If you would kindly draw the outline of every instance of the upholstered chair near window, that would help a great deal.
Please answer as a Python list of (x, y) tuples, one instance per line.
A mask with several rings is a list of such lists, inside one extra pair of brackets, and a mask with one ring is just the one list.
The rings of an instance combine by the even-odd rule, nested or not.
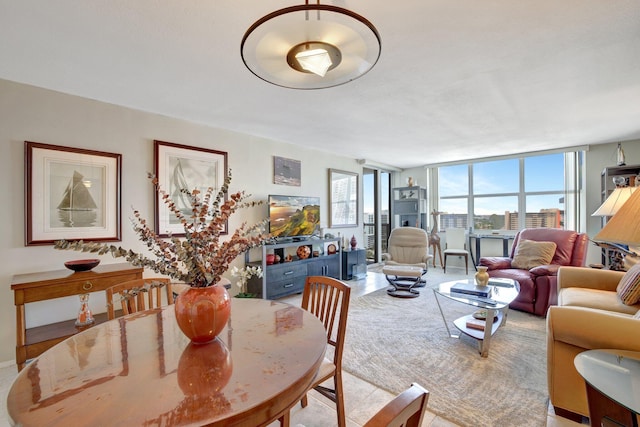
[(412, 266), (421, 268), (426, 272), (429, 260), (434, 257), (428, 253), (429, 247), (429, 238), (427, 232), (423, 229), (415, 227), (400, 227), (392, 229), (388, 241), (388, 252), (382, 254), (382, 259), (385, 265), (398, 266)]
[(562, 266), (584, 266), (588, 241), (587, 235), (575, 231), (547, 228), (522, 229), (516, 234), (511, 251), (510, 257), (481, 257), (478, 265), (487, 266), (490, 278), (507, 278), (517, 280), (520, 285), (520, 291), (518, 297), (510, 304), (510, 308), (528, 312), (542, 316), (546, 315), (548, 307), (557, 303), (557, 271)]
[(549, 397), (557, 415), (580, 422), (581, 416), (589, 416), (585, 381), (575, 369), (574, 359), (582, 351), (597, 349), (613, 349), (640, 352), (640, 263), (626, 272), (573, 267), (559, 267), (557, 278), (558, 294), (557, 306), (550, 306), (547, 317), (547, 369)]

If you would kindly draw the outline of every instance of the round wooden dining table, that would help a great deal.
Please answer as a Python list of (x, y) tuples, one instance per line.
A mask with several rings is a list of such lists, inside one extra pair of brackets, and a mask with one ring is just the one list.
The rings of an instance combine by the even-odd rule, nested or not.
[(310, 387), (322, 361), (326, 350), (326, 334), (323, 324), (309, 312), (287, 304), (267, 300), (232, 298), (231, 316), (225, 328), (215, 341), (201, 345), (191, 344), (177, 326), (173, 306), (141, 312), (96, 325), (73, 336), (51, 348), (32, 361), (18, 374), (8, 393), (7, 404), (9, 419), (15, 426), (78, 426), (85, 425), (108, 426), (176, 426), (193, 425), (234, 426), (256, 426), (269, 424), (293, 407)]

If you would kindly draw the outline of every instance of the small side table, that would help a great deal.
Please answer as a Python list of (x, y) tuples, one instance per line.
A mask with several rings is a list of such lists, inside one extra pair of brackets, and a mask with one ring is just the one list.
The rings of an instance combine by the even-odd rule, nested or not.
[(577, 355), (574, 360), (575, 367), (586, 383), (590, 422), (591, 426), (617, 426), (638, 427), (637, 416), (640, 412), (640, 352), (617, 350), (589, 350)]
[(347, 280), (358, 279), (362, 279), (366, 277), (367, 268), (366, 259), (366, 249), (356, 249), (346, 250), (346, 249), (342, 251), (342, 279)]

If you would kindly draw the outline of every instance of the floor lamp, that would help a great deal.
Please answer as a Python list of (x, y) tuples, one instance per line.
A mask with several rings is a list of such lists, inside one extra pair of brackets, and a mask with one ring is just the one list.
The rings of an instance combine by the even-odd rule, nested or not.
[[(637, 187), (633, 187), (618, 185), (615, 179), (616, 187), (613, 191), (596, 211), (591, 216), (611, 217), (615, 215), (622, 206), (626, 203)], [(619, 246), (614, 246), (601, 242), (593, 242), (598, 246), (604, 249), (608, 257), (608, 261), (609, 269), (614, 270), (624, 270), (624, 255)]]
[(601, 231), (594, 236), (593, 240), (616, 249), (625, 255), (624, 260), (624, 265), (627, 269), (640, 261), (640, 225), (640, 191), (631, 191), (629, 198), (617, 211), (609, 221), (605, 225)]

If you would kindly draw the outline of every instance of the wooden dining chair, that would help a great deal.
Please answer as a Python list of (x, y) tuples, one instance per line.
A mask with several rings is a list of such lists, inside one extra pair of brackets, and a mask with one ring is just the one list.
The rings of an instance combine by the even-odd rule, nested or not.
[[(351, 288), (342, 281), (327, 276), (307, 276), (302, 299), (301, 307), (316, 316), (323, 324), (327, 332), (327, 341), (328, 345), (327, 354), (319, 369), (312, 388), (335, 403), (339, 427), (345, 427), (346, 423), (342, 377), (342, 358)], [(288, 412), (279, 418), (281, 426), (288, 424), (289, 416)], [(308, 401), (306, 393), (301, 400), (302, 407), (307, 407)], [(322, 385), (326, 380), (333, 379), (333, 388)]]
[(116, 317), (116, 306), (121, 307), (123, 315), (158, 307), (162, 306), (162, 288), (165, 289), (167, 303), (172, 304), (174, 300), (170, 279), (166, 278), (146, 278), (128, 281), (106, 288), (107, 311), (109, 321)]
[(429, 392), (419, 385), (414, 382), (411, 386), (396, 397), (379, 411), (365, 423), (363, 427), (420, 427), (427, 407)]

